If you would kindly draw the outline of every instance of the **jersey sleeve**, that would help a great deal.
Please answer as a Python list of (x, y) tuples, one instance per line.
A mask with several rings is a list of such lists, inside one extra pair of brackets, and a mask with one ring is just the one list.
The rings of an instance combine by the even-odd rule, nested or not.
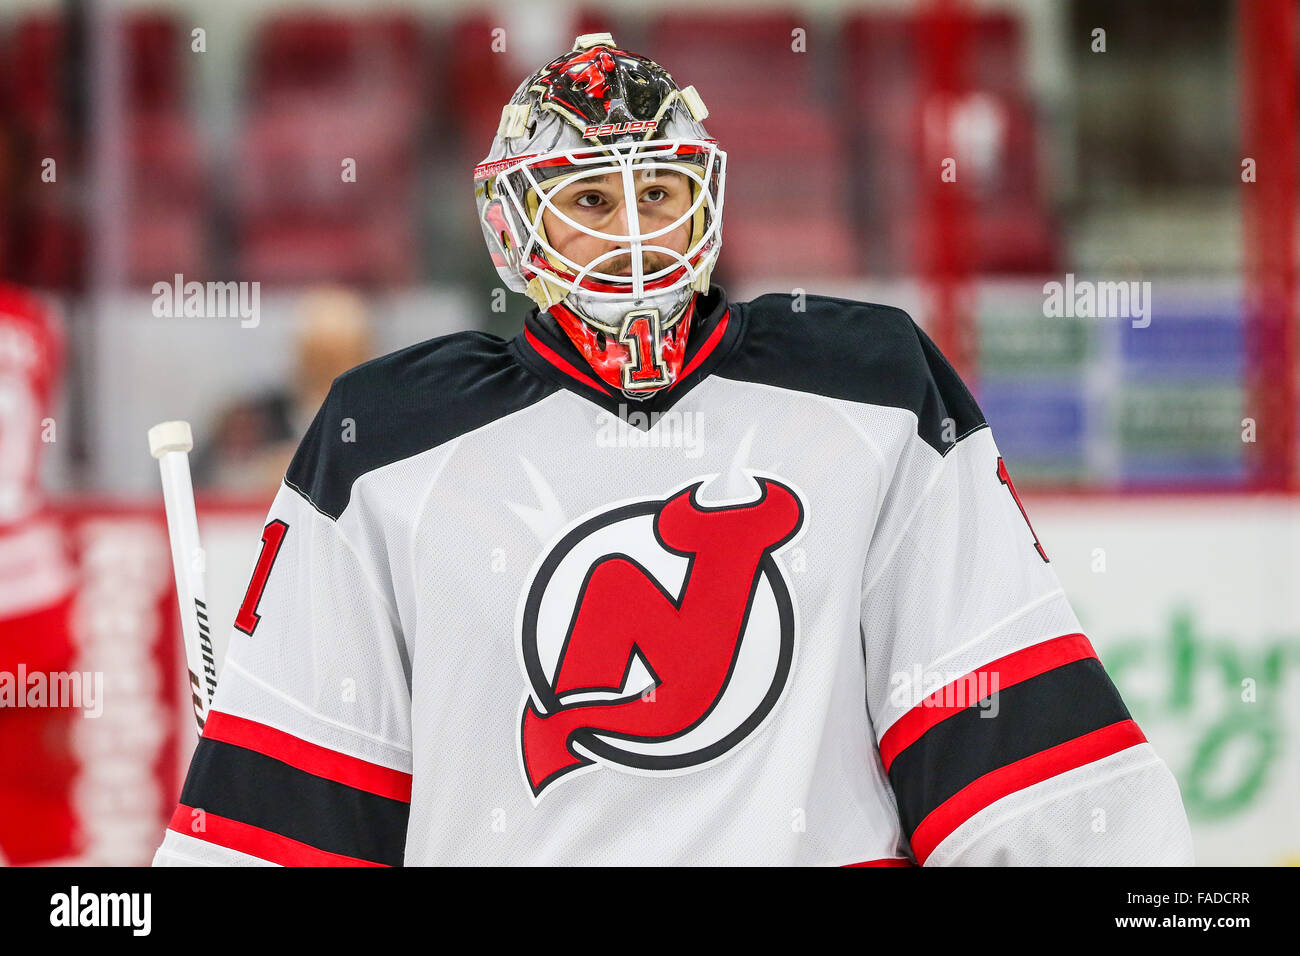
[(316, 508), (312, 476), (329, 472), (331, 436), (337, 434), (328, 398), (306, 436), (270, 509), (256, 569), (234, 626), (210, 713), (193, 756), (179, 802), (154, 861), (155, 865), (402, 865), (411, 790), (409, 664), (386, 566), (352, 511), (337, 517)]
[(861, 623), (867, 674), (867, 703), (882, 766), (894, 792), (901, 829), (917, 862), (926, 865), (1191, 865), (1190, 831), (1175, 779), (1132, 719), (1069, 604), (1046, 550), (1035, 534), (987, 424), (966, 387), (924, 332), (914, 327), (928, 370), (927, 397), (916, 433), (907, 440), (884, 498), (864, 573)]

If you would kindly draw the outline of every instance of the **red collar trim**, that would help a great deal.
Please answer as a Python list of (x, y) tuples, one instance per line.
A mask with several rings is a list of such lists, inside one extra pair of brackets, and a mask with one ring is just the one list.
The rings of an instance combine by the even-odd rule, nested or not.
[(669, 391), (687, 377), (711, 354), (721, 340), (726, 330), (729, 320), (730, 311), (729, 306), (709, 337), (690, 361), (679, 373), (673, 383), (669, 387)]
[(575, 368), (565, 359), (540, 340), (525, 326), (524, 335), (527, 342), (539, 355), (558, 369), (576, 380), (605, 394), (609, 394), (608, 389), (594, 379)]

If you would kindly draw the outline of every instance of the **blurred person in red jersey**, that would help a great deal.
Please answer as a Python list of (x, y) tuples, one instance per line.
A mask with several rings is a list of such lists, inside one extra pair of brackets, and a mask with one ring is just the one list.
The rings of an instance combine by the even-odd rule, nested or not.
[(274, 494), (297, 446), (337, 375), (374, 357), (369, 310), (362, 296), (341, 287), (323, 287), (306, 292), (298, 307), (298, 327), (295, 340), (296, 368), (291, 383), (238, 401), (221, 412), (206, 447), (201, 443), (194, 457), (196, 483), (207, 490), (238, 494), (255, 493)]
[(70, 617), (75, 580), (61, 524), (47, 509), (39, 478), (43, 446), (57, 437), (52, 412), (61, 374), (63, 340), (53, 315), (46, 305), (24, 289), (0, 283), (0, 852), (10, 864), (46, 863), (75, 856), (80, 843), (71, 794), (77, 770), (71, 747), (72, 730), (83, 713), (77, 708), (50, 706), (58, 702), (33, 689), (33, 679), (44, 682), (49, 675), (70, 672), (75, 666)]

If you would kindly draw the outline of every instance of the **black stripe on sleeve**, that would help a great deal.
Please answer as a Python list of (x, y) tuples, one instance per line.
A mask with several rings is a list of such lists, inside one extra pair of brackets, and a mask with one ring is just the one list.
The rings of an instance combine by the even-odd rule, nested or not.
[(909, 838), (929, 813), (977, 779), (1009, 764), (1130, 717), (1121, 697), (1096, 657), (1069, 663), (998, 691), (998, 716), (986, 717), (976, 704), (935, 725), (896, 757), (888, 774), (898, 799), (899, 816)]
[(284, 836), (324, 851), (391, 866), (402, 866), (410, 804), (367, 792), (314, 775), (257, 752), (219, 741), (200, 737), (180, 800), (182, 804)]

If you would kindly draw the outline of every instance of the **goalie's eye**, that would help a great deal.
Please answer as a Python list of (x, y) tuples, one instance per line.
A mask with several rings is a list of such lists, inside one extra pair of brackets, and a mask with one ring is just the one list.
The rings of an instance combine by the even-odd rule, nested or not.
[[(600, 193), (594, 192), (590, 192), (582, 194), (575, 198), (575, 204), (583, 208), (597, 208), (600, 204), (604, 202), (604, 198)], [(588, 199), (594, 199), (596, 202), (590, 203), (584, 201)]]

